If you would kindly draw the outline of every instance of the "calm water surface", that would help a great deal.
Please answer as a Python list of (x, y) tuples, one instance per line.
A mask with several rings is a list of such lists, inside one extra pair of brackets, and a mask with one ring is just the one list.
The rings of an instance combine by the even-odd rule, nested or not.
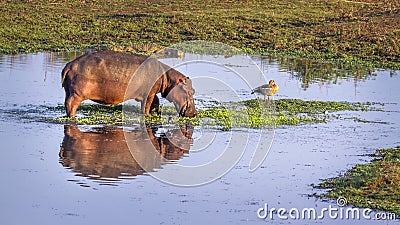
[[(188, 164), (206, 162), (220, 154), (230, 133), (219, 131), (213, 144), (201, 153), (193, 152), (200, 143), (196, 142), (198, 136), (203, 135), (198, 128), (172, 129), (164, 130), (136, 128), (127, 133), (137, 142), (137, 154), (146, 162), (144, 170), (133, 158), (124, 141), (124, 130), (115, 127), (62, 125), (39, 122), (30, 119), (40, 114), (62, 116), (61, 112), (48, 112), (45, 107), (63, 104), (64, 92), (60, 83), (60, 73), (65, 63), (76, 57), (79, 53), (41, 53), (37, 54), (10, 56), (0, 56), (0, 139), (2, 143), (0, 165), (1, 180), (0, 193), (2, 204), (0, 214), (4, 224), (208, 224), (396, 224), (400, 221), (334, 220), (327, 218), (323, 220), (262, 220), (257, 217), (257, 210), (266, 204), (270, 207), (297, 208), (314, 207), (319, 210), (330, 205), (336, 206), (336, 201), (322, 201), (309, 196), (320, 191), (309, 187), (325, 178), (337, 176), (353, 166), (371, 160), (366, 154), (373, 153), (376, 148), (400, 146), (400, 76), (400, 71), (371, 71), (362, 67), (338, 65), (306, 60), (282, 59), (251, 57), (264, 71), (267, 80), (273, 79), (281, 86), (275, 98), (299, 98), (309, 100), (323, 100), (361, 102), (380, 102), (385, 104), (379, 112), (339, 112), (340, 119), (329, 118), (327, 123), (277, 128), (273, 144), (267, 157), (259, 169), (251, 173), (247, 170), (252, 152), (246, 152), (236, 166), (224, 176), (211, 183), (194, 187), (181, 187), (165, 184), (148, 175), (147, 171), (158, 171), (176, 161)], [(204, 89), (216, 96), (230, 96), (218, 91), (218, 86), (204, 88), (201, 78), (196, 81), (196, 73), (209, 73), (209, 77), (226, 76), (223, 69), (216, 76), (212, 66), (179, 67), (178, 69), (192, 77), (196, 90)], [(254, 98), (240, 80), (230, 86), (244, 99)], [(146, 152), (147, 136), (164, 157), (158, 158)], [(187, 138), (177, 148), (173, 143), (183, 133)], [(249, 83), (256, 84), (263, 79), (256, 74)], [(368, 123), (356, 122), (356, 117), (372, 122)], [(211, 56), (186, 55), (194, 58), (199, 57), (203, 59)]]

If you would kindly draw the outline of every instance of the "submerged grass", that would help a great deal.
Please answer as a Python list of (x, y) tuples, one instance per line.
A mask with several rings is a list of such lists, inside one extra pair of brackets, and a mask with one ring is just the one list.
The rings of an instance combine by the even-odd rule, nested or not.
[(322, 188), (330, 189), (327, 194), (322, 195), (322, 197), (329, 198), (334, 198), (345, 197), (349, 204), (359, 207), (369, 208), (394, 212), (400, 216), (400, 145), (395, 148), (385, 149), (378, 149), (374, 155), (379, 157), (374, 159), (371, 163), (367, 164), (357, 165), (351, 169), (342, 176), (325, 180), (317, 187)]
[(0, 53), (8, 53), (69, 50), (74, 50), (100, 46), (129, 46), (150, 43), (156, 46), (169, 46), (176, 43), (192, 40), (205, 40), (221, 42), (235, 47), (246, 53), (251, 53), (289, 55), (319, 59), (361, 63), (379, 67), (400, 68), (400, 2), (375, 0), (361, 1), (314, 0), (310, 1), (275, 0), (269, 1), (179, 1), (175, 0), (167, 1), (130, 1), (126, 0), (96, 1), (58, 1), (37, 0), (33, 1), (1, 1), (0, 6)]
[[(95, 124), (124, 125), (144, 123), (149, 125), (170, 124), (181, 124), (189, 122), (194, 125), (203, 126), (208, 126), (223, 130), (228, 130), (232, 128), (272, 128), (276, 126), (295, 125), (299, 125), (307, 123), (315, 123), (326, 122), (328, 117), (327, 112), (369, 110), (378, 110), (375, 106), (380, 103), (359, 103), (337, 102), (311, 101), (306, 101), (298, 99), (282, 99), (276, 100), (271, 103), (266, 103), (258, 99), (248, 100), (249, 101), (224, 103), (225, 104), (214, 103), (198, 110), (198, 115), (193, 118), (182, 118), (177, 116), (174, 107), (170, 106), (161, 106), (161, 115), (154, 114), (152, 115), (141, 116), (139, 107), (130, 105), (104, 106), (96, 104), (82, 104), (78, 110), (78, 117), (74, 119), (63, 117), (47, 117), (44, 121), (60, 123), (71, 123), (91, 125)], [(48, 107), (49, 110), (56, 111), (64, 111), (64, 106)]]

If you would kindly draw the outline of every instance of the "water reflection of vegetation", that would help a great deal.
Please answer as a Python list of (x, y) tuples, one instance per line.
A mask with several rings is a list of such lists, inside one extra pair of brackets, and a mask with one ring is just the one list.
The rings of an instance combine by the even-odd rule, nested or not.
[[(313, 60), (302, 58), (295, 58), (282, 57), (273, 59), (279, 64), (280, 70), (287, 71), (291, 74), (291, 76), (299, 80), (302, 84), (302, 88), (306, 89), (313, 83), (320, 82), (337, 84), (339, 79), (346, 80), (350, 78), (357, 81), (362, 81), (372, 76), (375, 76), (374, 69), (370, 67), (361, 66), (356, 64), (342, 64), (323, 61), (317, 60)], [(271, 58), (268, 62), (271, 63)], [(394, 73), (393, 71), (390, 73)]]
[(379, 156), (379, 158), (375, 158), (371, 163), (358, 165), (354, 167), (342, 176), (326, 180), (317, 187), (331, 189), (324, 197), (336, 199), (340, 197), (345, 197), (349, 203), (358, 207), (363, 207), (391, 211), (400, 216), (400, 160), (400, 146), (390, 149), (379, 149), (373, 156)]
[[(363, 81), (377, 75), (373, 67), (368, 67), (357, 64), (347, 63), (339, 63), (317, 60), (313, 60), (304, 58), (278, 57), (266, 56), (260, 58), (262, 66), (276, 64), (278, 64), (280, 70), (288, 72), (293, 77), (301, 82), (302, 88), (307, 89), (312, 84), (316, 82), (337, 84), (339, 80), (347, 80), (352, 79), (356, 81)], [(58, 52), (58, 53), (47, 54), (49, 59), (53, 59), (53, 61), (59, 61), (61, 59), (66, 63), (74, 59), (84, 53), (78, 52)], [(203, 48), (199, 49), (189, 49), (192, 51), (199, 53), (205, 53), (201, 51), (207, 51), (207, 53), (212, 54), (213, 46), (203, 46), (200, 44), (189, 47), (199, 46)], [(398, 71), (389, 70), (390, 76), (394, 76), (398, 74)], [(183, 44), (177, 47), (187, 50)], [(57, 54), (57, 57), (52, 57), (53, 54)], [(228, 48), (228, 50), (235, 50), (234, 48)], [(253, 56), (257, 60), (258, 56)], [(221, 49), (221, 45), (217, 46)]]
[[(180, 124), (190, 123), (199, 126), (208, 126), (223, 130), (227, 130), (233, 128), (270, 128), (275, 126), (294, 125), (299, 125), (307, 123), (315, 123), (326, 122), (328, 116), (325, 112), (350, 111), (358, 111), (377, 110), (377, 103), (359, 103), (337, 102), (311, 101), (305, 101), (298, 99), (279, 99), (270, 104), (266, 104), (258, 100), (255, 99), (237, 103), (214, 104), (212, 107), (206, 107), (198, 110), (198, 115), (194, 118), (183, 118), (176, 116), (176, 112), (174, 108), (170, 106), (162, 106), (162, 115), (152, 115), (140, 116), (140, 110), (138, 106), (124, 105), (126, 106), (119, 105), (110, 107), (94, 104), (84, 104), (79, 107), (78, 112), (81, 115), (75, 119), (53, 117), (45, 118), (46, 121), (59, 123), (94, 124), (125, 125), (143, 123), (150, 125), (167, 124), (175, 123)], [(64, 106), (47, 108), (53, 111), (64, 111)]]
[[(339, 80), (346, 80), (353, 79), (355, 82), (362, 81), (377, 75), (374, 68), (362, 66), (357, 64), (345, 63), (337, 63), (318, 60), (312, 60), (305, 58), (275, 57), (269, 56), (258, 58), (261, 56), (253, 56), (253, 59), (261, 62), (261, 67), (268, 65), (278, 65), (280, 71), (286, 71), (294, 78), (300, 81), (303, 89), (307, 89), (312, 83), (329, 84), (337, 84)], [(85, 53), (82, 52), (56, 52), (52, 53), (43, 53), (44, 61), (46, 65), (46, 71), (48, 66), (60, 68), (68, 62)], [(19, 54), (21, 55), (0, 56), (0, 65), (5, 63), (11, 68), (27, 64), (33, 58), (29, 55)], [(199, 44), (188, 47), (198, 47), (201, 49), (185, 49), (186, 48), (184, 44), (177, 46), (180, 48), (204, 54), (202, 51), (207, 51), (207, 53), (212, 54), (215, 46), (203, 46), (201, 41)], [(397, 75), (400, 71), (389, 70), (390, 75), (393, 76)], [(236, 49), (225, 47), (230, 51), (234, 51)], [(217, 45), (219, 50), (224, 45)], [(89, 51), (101, 50), (99, 49), (90, 49)], [(234, 53), (238, 52), (226, 52), (226, 54)]]

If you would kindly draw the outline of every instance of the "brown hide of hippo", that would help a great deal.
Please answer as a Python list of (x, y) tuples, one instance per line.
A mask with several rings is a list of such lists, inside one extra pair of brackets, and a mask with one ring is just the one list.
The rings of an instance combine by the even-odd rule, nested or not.
[(172, 102), (180, 116), (194, 117), (197, 113), (195, 107), (193, 97), (195, 91), (192, 86), (191, 80), (178, 71), (167, 66), (156, 59), (141, 55), (109, 51), (102, 51), (83, 55), (68, 63), (64, 68), (62, 72), (62, 86), (65, 90), (65, 105), (67, 116), (73, 118), (80, 103), (85, 100), (90, 100), (107, 105), (114, 105), (130, 99), (134, 99), (141, 102), (141, 110), (143, 114), (149, 114), (154, 112), (158, 112), (159, 100), (156, 94), (161, 92), (161, 96)]
[[(118, 178), (122, 176), (135, 176), (161, 168), (162, 165), (170, 160), (177, 160), (187, 153), (192, 142), (191, 137), (193, 132), (191, 128), (184, 128), (172, 130), (172, 137), (182, 137), (182, 133), (186, 138), (177, 138), (172, 142), (179, 144), (175, 145), (165, 136), (158, 137), (154, 136), (155, 130), (148, 128), (126, 132), (122, 128), (108, 127), (96, 128), (98, 129), (86, 132), (81, 132), (76, 125), (65, 125), (64, 130), (65, 135), (59, 152), (60, 162), (64, 167), (70, 168), (75, 172), (85, 177), (91, 177), (91, 179)], [(130, 139), (129, 148), (125, 139)], [(155, 148), (155, 152), (150, 150)]]

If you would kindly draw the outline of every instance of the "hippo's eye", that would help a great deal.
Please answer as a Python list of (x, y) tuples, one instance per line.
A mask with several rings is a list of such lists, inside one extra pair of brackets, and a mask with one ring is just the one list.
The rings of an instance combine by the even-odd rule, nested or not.
[(179, 82), (183, 84), (184, 85), (186, 85), (187, 81), (186, 83), (186, 79), (179, 79)]

